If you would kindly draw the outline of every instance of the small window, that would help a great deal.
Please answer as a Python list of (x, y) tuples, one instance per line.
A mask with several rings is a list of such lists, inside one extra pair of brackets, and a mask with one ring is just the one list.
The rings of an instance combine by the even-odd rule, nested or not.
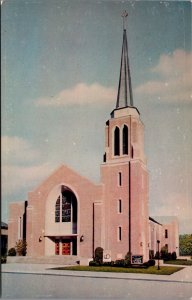
[(118, 240), (121, 241), (122, 239), (122, 228), (120, 227), (118, 227)]
[(168, 231), (169, 230), (165, 229), (165, 238), (168, 238)]
[(131, 150), (131, 158), (134, 158), (134, 149), (132, 145)]
[(122, 175), (120, 171), (118, 174), (118, 185), (121, 186), (122, 184)]
[(122, 213), (122, 200), (120, 198), (118, 201), (118, 213)]

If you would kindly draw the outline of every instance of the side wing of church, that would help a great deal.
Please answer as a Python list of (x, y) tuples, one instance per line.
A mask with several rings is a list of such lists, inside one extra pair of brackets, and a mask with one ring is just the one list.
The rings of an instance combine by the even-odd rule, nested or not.
[(150, 250), (156, 253), (157, 249), (156, 241), (157, 237), (172, 251), (178, 252), (178, 232), (177, 225), (169, 226), (169, 237), (174, 236), (170, 242), (168, 236), (164, 238), (164, 230), (168, 230), (160, 223), (149, 217), (148, 204), (148, 173), (144, 148), (144, 126), (141, 120), (139, 111), (133, 104), (132, 90), (128, 54), (128, 47), (126, 30), (124, 27), (119, 82), (116, 106), (105, 126), (105, 151), (101, 168), (101, 182), (98, 186), (66, 166), (62, 166), (51, 175), (38, 187), (34, 191), (29, 193), (27, 201), (10, 204), (9, 217), (9, 233), (8, 248), (15, 247), (16, 242), (20, 239), (27, 239), (27, 257), (47, 257), (71, 255), (75, 257), (90, 259), (94, 257), (94, 252), (97, 247), (101, 247), (105, 250), (110, 252), (112, 260), (124, 258), (128, 252), (134, 255), (142, 255), (144, 261), (148, 261)]

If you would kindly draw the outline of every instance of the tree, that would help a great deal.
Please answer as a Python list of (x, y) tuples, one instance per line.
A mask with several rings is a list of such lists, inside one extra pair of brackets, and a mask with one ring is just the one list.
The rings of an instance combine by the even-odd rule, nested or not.
[(25, 256), (27, 251), (27, 244), (26, 240), (18, 240), (18, 242), (16, 242), (16, 246), (15, 247), (16, 251), (19, 256)]
[(180, 255), (185, 255), (189, 256), (187, 255), (192, 255), (192, 234), (184, 234), (179, 236), (179, 243)]
[(127, 253), (125, 256), (125, 265), (127, 266), (131, 266), (131, 254), (132, 253), (128, 252)]
[(95, 250), (95, 259), (94, 260), (100, 264), (104, 263), (103, 262), (103, 248), (99, 247), (98, 246)]
[(166, 246), (163, 246), (161, 249), (161, 258), (163, 258), (168, 254), (168, 250)]

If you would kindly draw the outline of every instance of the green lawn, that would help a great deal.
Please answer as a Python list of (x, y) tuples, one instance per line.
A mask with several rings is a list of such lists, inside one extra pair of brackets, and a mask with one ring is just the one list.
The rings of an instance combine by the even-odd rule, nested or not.
[(54, 268), (54, 270), (64, 270), (81, 271), (85, 271), (104, 272), (109, 272), (128, 273), (136, 273), (149, 274), (166, 275), (170, 275), (184, 268), (181, 267), (163, 266), (161, 266), (159, 271), (158, 269), (157, 271), (157, 266), (150, 267), (146, 269), (134, 268), (123, 268), (119, 267), (103, 266), (99, 267), (101, 266), (70, 266), (66, 267), (62, 267)]
[(164, 261), (164, 264), (168, 264), (179, 265), (185, 265), (189, 266), (192, 265), (192, 260), (183, 260), (178, 259), (176, 260)]

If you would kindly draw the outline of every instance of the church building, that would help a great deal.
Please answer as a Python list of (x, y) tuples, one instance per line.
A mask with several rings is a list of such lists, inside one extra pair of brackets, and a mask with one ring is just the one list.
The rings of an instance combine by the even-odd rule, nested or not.
[[(11, 203), (9, 211), (9, 227), (8, 248), (15, 247), (16, 242), (20, 239), (27, 239), (27, 257), (54, 257), (73, 256), (79, 258), (93, 259), (95, 248), (101, 247), (110, 254), (111, 260), (122, 259), (128, 253), (142, 256), (144, 261), (148, 261), (150, 250), (156, 253), (157, 249), (157, 238), (161, 243), (161, 247), (166, 244), (170, 251), (178, 251), (178, 234), (177, 221), (174, 226), (169, 226), (169, 233), (166, 238), (164, 237), (167, 227), (149, 216), (148, 200), (149, 194), (149, 177), (144, 149), (144, 126), (141, 120), (139, 110), (134, 105), (133, 100), (131, 78), (128, 55), (128, 47), (126, 29), (124, 27), (119, 80), (116, 103), (105, 125), (105, 146), (103, 158), (103, 162), (100, 167), (100, 184), (96, 184), (64, 165), (60, 167), (28, 195), (28, 201)], [(127, 14), (122, 17), (126, 18)]]

